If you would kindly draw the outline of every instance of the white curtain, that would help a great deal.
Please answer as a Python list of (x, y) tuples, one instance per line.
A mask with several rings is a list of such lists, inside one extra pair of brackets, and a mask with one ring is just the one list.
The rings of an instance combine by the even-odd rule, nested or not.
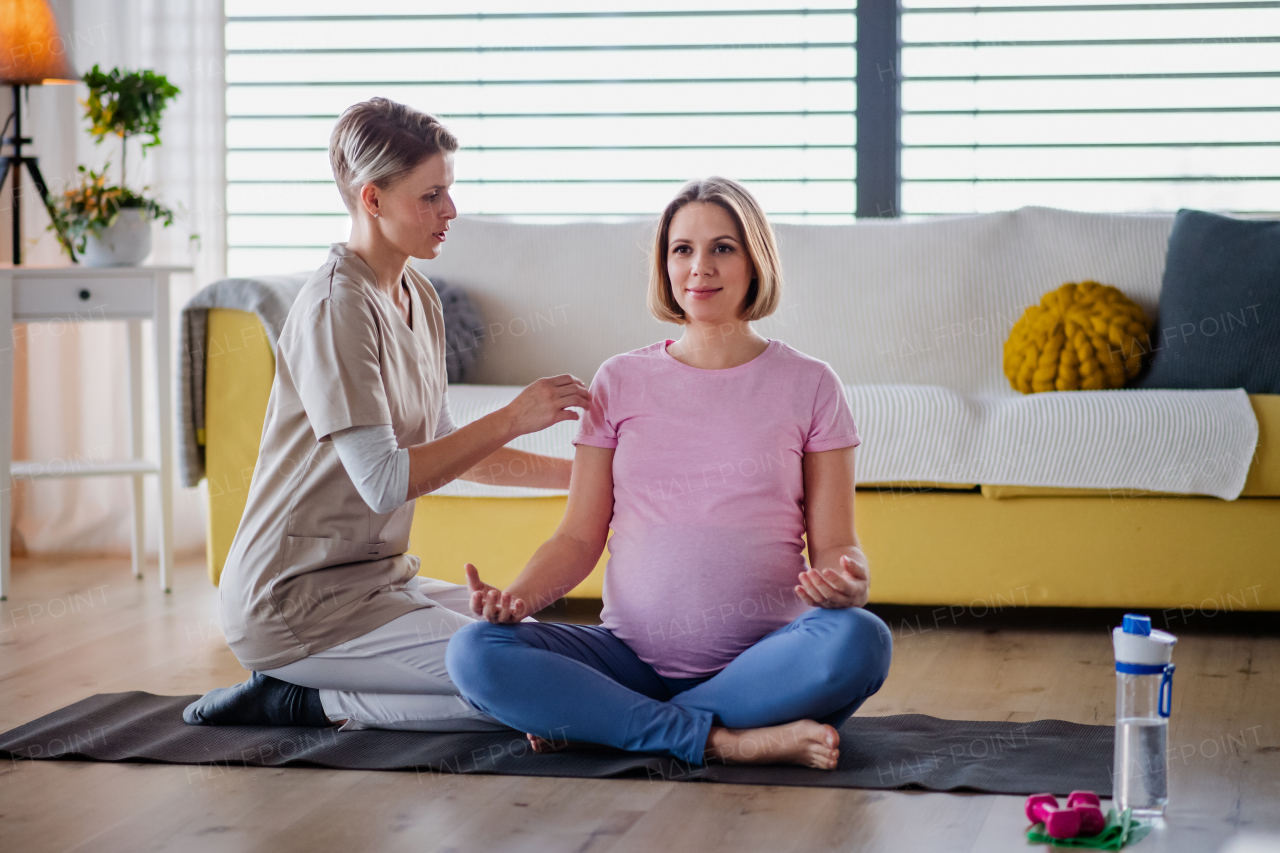
[[(176, 368), (177, 322), (181, 306), (196, 290), (225, 274), (223, 0), (53, 0), (54, 8), (78, 74), (98, 63), (102, 68), (153, 69), (182, 89), (162, 118), (161, 146), (143, 156), (134, 142), (128, 153), (128, 185), (135, 190), (145, 184), (164, 204), (183, 213), (172, 228), (154, 227), (155, 251), (147, 263), (192, 265), (195, 274), (174, 277), (171, 289), (171, 352), (163, 354)], [(123, 323), (41, 323), (15, 327), (15, 459), (125, 458), (129, 452), (125, 330)], [(129, 480), (125, 478), (85, 478), (17, 483), (14, 492), (13, 551), (18, 554), (127, 554), (130, 546)], [(94, 145), (78, 102), (88, 91), (82, 85), (32, 87), (23, 120), (52, 192), (59, 193), (74, 176), (77, 163), (98, 168), (109, 159), (116, 177), (120, 159), (118, 139)], [(182, 556), (204, 553), (206, 488), (184, 489), (177, 485), (175, 464), (175, 550)], [(49, 220), (27, 184), (24, 202), (24, 262), (34, 264), (66, 263), (52, 235), (44, 230)], [(158, 442), (152, 374), (150, 324), (144, 324), (145, 428), (147, 455), (156, 459)], [(155, 555), (158, 541), (158, 485), (151, 476), (147, 480), (147, 552)], [(0, 249), (8, 260), (8, 223), (3, 223)], [(7, 192), (0, 215), (8, 219)]]

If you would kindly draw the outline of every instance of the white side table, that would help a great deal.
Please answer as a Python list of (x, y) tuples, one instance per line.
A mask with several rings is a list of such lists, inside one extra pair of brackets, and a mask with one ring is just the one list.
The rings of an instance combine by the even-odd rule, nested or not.
[[(170, 591), (168, 578), (173, 556), (172, 515), (172, 428), (169, 313), (169, 282), (171, 274), (192, 272), (190, 267), (169, 266), (102, 268), (71, 266), (47, 267), (0, 265), (0, 329), (9, 329), (9, 340), (0, 343), (0, 600), (8, 595), (10, 575), (11, 480), (95, 476), (131, 476), (133, 483), (131, 498), (133, 521), (131, 532), (132, 563), (135, 576), (141, 578), (144, 553), (144, 476), (158, 474), (160, 499), (159, 570), (161, 588)], [(111, 461), (12, 461), (13, 402), (13, 322), (50, 321), (79, 322), (118, 320), (127, 321), (131, 444), (131, 458)], [(141, 320), (153, 321), (159, 460), (150, 462), (144, 456)]]

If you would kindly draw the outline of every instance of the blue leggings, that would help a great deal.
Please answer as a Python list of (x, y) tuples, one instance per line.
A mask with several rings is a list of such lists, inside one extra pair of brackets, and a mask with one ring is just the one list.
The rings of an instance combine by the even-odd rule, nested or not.
[(892, 651), (891, 633), (881, 619), (861, 608), (831, 609), (813, 608), (759, 640), (717, 673), (699, 679), (664, 678), (603, 626), (524, 622), (500, 625), (481, 620), (461, 627), (450, 639), (445, 658), (450, 677), (471, 705), (513, 728), (554, 740), (585, 741), (633, 751), (661, 753), (700, 765), (712, 725), (741, 729), (776, 725), (809, 718), (838, 727), (886, 680)]

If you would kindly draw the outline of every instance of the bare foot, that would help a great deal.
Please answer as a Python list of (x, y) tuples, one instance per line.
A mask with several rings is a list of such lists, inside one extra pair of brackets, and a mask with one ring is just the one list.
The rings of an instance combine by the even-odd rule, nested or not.
[(828, 770), (836, 768), (838, 757), (839, 735), (834, 727), (805, 719), (782, 725), (749, 729), (733, 729), (713, 727), (708, 738), (705, 753), (708, 761), (719, 760), (727, 764), (747, 764), (788, 763)]
[(526, 736), (535, 752), (545, 754), (568, 750), (582, 750), (599, 748), (599, 745), (588, 742), (563, 741), (546, 739), (527, 732)]

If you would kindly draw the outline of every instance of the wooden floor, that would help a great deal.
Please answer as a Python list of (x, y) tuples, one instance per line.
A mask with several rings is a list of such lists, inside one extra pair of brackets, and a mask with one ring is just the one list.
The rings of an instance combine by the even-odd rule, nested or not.
[[(0, 765), (0, 851), (351, 851), (574, 851), (578, 853), (854, 850), (1026, 851), (1021, 797), (623, 780), (592, 780), (489, 776), (421, 777), (414, 773), (248, 768), (214, 775), (201, 767), (18, 761)], [(213, 622), (217, 597), (199, 561), (178, 566), (171, 596), (159, 593), (153, 571), (143, 582), (133, 579), (124, 560), (42, 562), (15, 560), (11, 599), (0, 604), (0, 730), (5, 730), (95, 693), (143, 690), (161, 694), (192, 694), (245, 677)], [(1200, 608), (1172, 615), (1180, 638), (1169, 744), (1171, 804), (1166, 822), (1134, 849), (1145, 851), (1213, 851), (1236, 832), (1280, 832), (1280, 634), (1259, 619), (1238, 621)], [(950, 718), (1026, 721), (1048, 718), (1110, 725), (1115, 714), (1109, 613), (991, 612), (956, 610), (881, 610), (895, 631), (895, 656), (889, 680), (859, 713), (873, 715), (915, 712)]]

